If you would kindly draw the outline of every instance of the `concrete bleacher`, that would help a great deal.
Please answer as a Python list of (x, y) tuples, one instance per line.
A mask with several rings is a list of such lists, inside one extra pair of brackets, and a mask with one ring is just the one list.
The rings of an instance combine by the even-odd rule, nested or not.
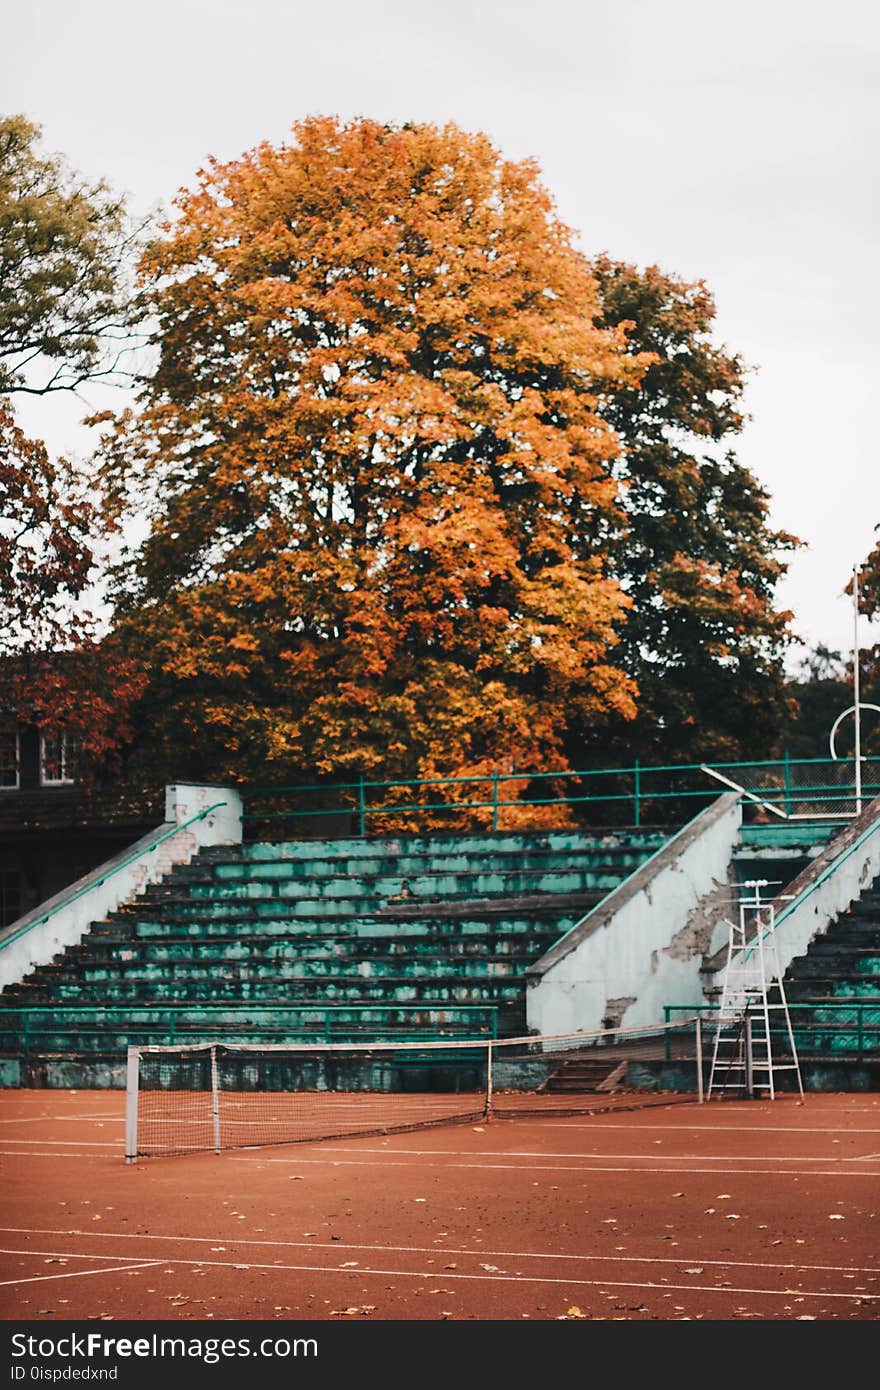
[(0, 1077), (8, 1084), (77, 1084), (119, 1084), (119, 1069), (127, 1042), (262, 1041), (434, 1037), (514, 1036), (526, 1032), (525, 969), (667, 841), (667, 830), (637, 829), (598, 833), (571, 831), (407, 836), (213, 846), (91, 927), (81, 941), (0, 994)]

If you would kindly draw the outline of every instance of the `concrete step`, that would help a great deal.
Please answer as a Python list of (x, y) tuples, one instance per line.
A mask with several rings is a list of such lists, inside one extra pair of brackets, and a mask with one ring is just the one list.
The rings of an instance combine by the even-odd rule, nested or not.
[(460, 833), (309, 840), (296, 840), (250, 843), (235, 848), (231, 856), (227, 847), (217, 847), (201, 851), (201, 857), (208, 861), (222, 861), (228, 857), (250, 862), (284, 859), (347, 859), (368, 860), (393, 854), (405, 854), (421, 858), (448, 854), (480, 856), (490, 853), (507, 853), (520, 854), (538, 851), (552, 852), (593, 848), (638, 848), (649, 853), (665, 844), (672, 832), (665, 828), (611, 830), (599, 832), (574, 829), (565, 831)]
[(447, 954), (416, 958), (406, 954), (365, 959), (336, 957), (303, 959), (299, 957), (266, 961), (262, 959), (217, 961), (187, 958), (181, 960), (129, 962), (111, 961), (80, 964), (78, 968), (59, 968), (54, 974), (55, 986), (121, 980), (132, 982), (174, 981), (183, 986), (189, 983), (197, 985), (211, 978), (247, 981), (259, 980), (292, 981), (318, 979), (341, 981), (356, 978), (376, 980), (431, 979), (439, 976), (472, 979), (521, 976), (532, 958), (523, 954), (486, 958), (460, 957), (453, 966)]
[(601, 869), (606, 868), (624, 877), (641, 865), (653, 850), (636, 849), (625, 846), (582, 846), (566, 850), (515, 852), (493, 852), (485, 849), (474, 855), (452, 852), (428, 855), (392, 853), (367, 859), (355, 857), (233, 859), (226, 861), (201, 855), (187, 867), (179, 869), (177, 875), (181, 882), (216, 881), (325, 878), (344, 876), (366, 879), (387, 875), (411, 876), (428, 873), (530, 872)]
[(396, 900), (360, 897), (354, 894), (336, 898), (287, 897), (242, 893), (216, 899), (205, 893), (196, 898), (181, 894), (173, 886), (159, 899), (149, 902), (139, 899), (119, 910), (111, 920), (129, 921), (132, 917), (160, 920), (167, 916), (200, 921), (287, 917), (314, 920), (343, 920), (354, 917), (393, 920), (407, 916), (506, 915), (510, 912), (563, 912), (570, 908), (588, 910), (605, 896), (605, 890), (578, 891), (567, 893), (536, 893), (497, 897), (421, 899), (402, 896)]
[(508, 936), (496, 931), (490, 937), (413, 934), (368, 937), (358, 936), (326, 938), (322, 940), (294, 937), (258, 937), (203, 941), (190, 936), (121, 943), (90, 942), (71, 947), (57, 960), (71, 970), (87, 967), (235, 962), (272, 966), (274, 962), (355, 961), (390, 962), (405, 956), (415, 961), (427, 959), (490, 961), (495, 960), (521, 960), (530, 963), (556, 940), (555, 933), (523, 933)]
[(153, 886), (140, 900), (158, 904), (183, 895), (194, 901), (207, 898), (228, 901), (272, 901), (301, 900), (321, 903), (354, 899), (365, 909), (403, 900), (446, 901), (583, 892), (609, 891), (620, 884), (621, 874), (606, 866), (595, 869), (551, 870), (536, 873), (515, 869), (500, 871), (477, 870), (457, 873), (428, 873), (405, 875), (348, 876), (343, 874), (314, 879), (277, 878), (269, 879), (187, 881), (177, 876), (170, 883)]
[(465, 899), (457, 901), (399, 900), (394, 905), (380, 900), (336, 899), (261, 899), (221, 900), (206, 898), (197, 900), (170, 894), (160, 903), (134, 902), (111, 917), (110, 922), (150, 921), (154, 923), (188, 921), (201, 924), (224, 921), (258, 923), (261, 930), (263, 921), (300, 921), (317, 925), (323, 922), (332, 925), (354, 920), (371, 920), (389, 923), (413, 919), (506, 919), (523, 915), (551, 917), (574, 913), (581, 917), (606, 896), (603, 892), (579, 892), (564, 894), (536, 894), (494, 899)]
[[(437, 976), (336, 977), (293, 977), (280, 984), (277, 977), (255, 979), (225, 978), (212, 971), (205, 980), (189, 982), (188, 1003), (273, 1001), (280, 1000), (288, 1004), (314, 1001), (379, 1003), (389, 1005), (408, 1005), (418, 1001), (446, 1001), (453, 1003), (522, 1002), (525, 991), (521, 976), (465, 977), (447, 970), (446, 974)], [(113, 979), (61, 982), (34, 992), (34, 1002), (98, 1004), (131, 1003), (183, 1003), (181, 981), (171, 978), (129, 980), (120, 976)]]
[(613, 1074), (621, 1070), (621, 1057), (612, 1057), (564, 1062), (548, 1079), (543, 1088), (544, 1092), (552, 1094), (595, 1093), (600, 1086), (609, 1081)]
[(539, 912), (505, 918), (496, 913), (447, 917), (433, 915), (398, 917), (325, 917), (315, 920), (287, 916), (255, 918), (245, 914), (240, 917), (203, 920), (175, 915), (155, 920), (134, 918), (123, 932), (102, 928), (92, 929), (83, 944), (113, 946), (178, 940), (261, 941), (269, 945), (277, 938), (304, 943), (353, 939), (416, 940), (423, 937), (434, 937), (438, 939), (491, 938), (502, 934), (507, 938), (562, 935), (580, 920), (580, 913)]

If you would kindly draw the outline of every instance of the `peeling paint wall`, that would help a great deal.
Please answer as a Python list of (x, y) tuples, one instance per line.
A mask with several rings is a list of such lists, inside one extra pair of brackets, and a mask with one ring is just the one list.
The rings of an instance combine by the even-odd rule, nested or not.
[(667, 947), (663, 948), (663, 953), (677, 960), (689, 961), (695, 956), (703, 957), (718, 949), (715, 943), (727, 944), (730, 920), (735, 920), (738, 913), (737, 903), (740, 895), (740, 886), (735, 864), (730, 862), (724, 882), (715, 882), (706, 896), (697, 903), (688, 915), (685, 925), (675, 934)]
[(545, 1034), (602, 1029), (604, 1019), (624, 1005), (614, 1026), (635, 1026), (662, 1022), (664, 1004), (698, 1004), (702, 999), (700, 968), (703, 956), (717, 934), (732, 895), (731, 864), (741, 822), (741, 806), (735, 794), (729, 794), (708, 808), (607, 898), (529, 971), (528, 1018), (529, 1028)]

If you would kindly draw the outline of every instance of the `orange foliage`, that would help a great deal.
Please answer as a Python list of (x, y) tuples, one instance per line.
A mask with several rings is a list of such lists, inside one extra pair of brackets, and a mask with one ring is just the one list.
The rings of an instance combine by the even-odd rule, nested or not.
[(132, 507), (152, 512), (152, 531), (120, 579), (117, 601), (127, 640), (159, 670), (153, 691), (155, 728), (169, 758), (188, 759), (204, 775), (279, 779), (298, 767), (326, 775), (402, 776), (563, 767), (562, 738), (570, 715), (633, 714), (635, 686), (613, 663), (613, 646), (629, 600), (605, 572), (603, 547), (622, 520), (612, 466), (619, 442), (596, 408), (602, 394), (637, 381), (645, 359), (626, 352), (624, 328), (597, 328), (596, 284), (530, 162), (504, 162), (486, 138), (456, 129), (315, 118), (296, 124), (290, 144), (260, 146), (231, 163), (210, 162), (143, 260), (144, 288), (158, 327), (159, 366), (137, 413), (114, 421), (105, 441), (106, 474)]

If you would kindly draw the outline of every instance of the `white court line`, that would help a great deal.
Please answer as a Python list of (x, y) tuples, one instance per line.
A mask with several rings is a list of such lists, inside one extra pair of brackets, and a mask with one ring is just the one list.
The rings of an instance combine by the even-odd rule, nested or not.
[[(838, 1127), (820, 1128), (793, 1126), (747, 1125), (726, 1126), (710, 1125), (668, 1125), (651, 1123), (637, 1126), (638, 1130), (647, 1129), (667, 1130), (677, 1132), (684, 1130), (706, 1132), (717, 1134), (744, 1132), (800, 1134), (873, 1134), (880, 1133), (880, 1129), (870, 1128), (865, 1129), (857, 1128), (842, 1130)], [(597, 1125), (549, 1119), (541, 1123), (541, 1128), (586, 1129), (595, 1131)], [(635, 1126), (612, 1122), (602, 1124), (602, 1129), (623, 1129), (632, 1130)], [(505, 1118), (502, 1116), (493, 1116), (492, 1119)]]
[[(98, 1269), (73, 1271), (48, 1275), (32, 1276), (9, 1280), (0, 1281), (0, 1287), (41, 1282), (66, 1278), (80, 1278), (92, 1275), (102, 1274), (154, 1267), (163, 1261), (150, 1261)], [(20, 1251), (6, 1251), (1, 1253), (23, 1254), (30, 1252)]]
[[(793, 1167), (789, 1169), (734, 1168), (667, 1167), (662, 1170), (655, 1170), (650, 1167), (626, 1167), (561, 1164), (528, 1164), (471, 1163), (453, 1162), (441, 1166), (453, 1169), (477, 1169), (481, 1171), (511, 1170), (523, 1173), (536, 1172), (601, 1172), (639, 1174), (667, 1177), (671, 1174), (745, 1175), (802, 1176), (806, 1177), (827, 1176), (839, 1179), (842, 1175), (840, 1170), (804, 1170)], [(320, 1164), (333, 1167), (344, 1166), (357, 1166), (374, 1167), (399, 1166), (417, 1169), (421, 1165), (383, 1157), (383, 1162), (375, 1162), (365, 1159), (352, 1160), (295, 1156), (279, 1158), (248, 1158), (227, 1151), (223, 1156), (234, 1162), (303, 1164)], [(845, 1177), (870, 1177), (877, 1180), (876, 1171), (849, 1171)]]
[[(96, 1155), (92, 1153), (49, 1150), (12, 1150), (0, 1149), (0, 1156), (7, 1156), (29, 1158), (74, 1158), (91, 1159), (110, 1155)], [(121, 1149), (118, 1142), (114, 1147), (122, 1157)], [(8, 1142), (17, 1142), (13, 1140)]]
[[(682, 1161), (731, 1162), (731, 1155), (645, 1153), (561, 1152), (502, 1150), (407, 1149), (394, 1151), (418, 1156), (487, 1157), (511, 1158), (516, 1157), (550, 1159), (554, 1158), (577, 1159), (600, 1159), (660, 1161)], [(737, 1161), (791, 1163), (845, 1161), (836, 1155), (825, 1155), (817, 1157), (799, 1155), (782, 1157), (769, 1155), (736, 1155)], [(390, 1150), (385, 1147), (345, 1145), (344, 1153), (388, 1154)], [(337, 1151), (335, 1146), (316, 1142), (315, 1147), (327, 1152)], [(876, 1157), (868, 1154), (865, 1158)], [(846, 1161), (858, 1161), (853, 1158)]]
[[(155, 1240), (181, 1243), (210, 1244), (226, 1239), (231, 1247), (262, 1247), (292, 1249), (360, 1250), (391, 1254), (404, 1253), (502, 1258), (520, 1260), (631, 1263), (683, 1266), (698, 1262), (702, 1265), (724, 1268), (764, 1269), (778, 1271), (840, 1272), (878, 1276), (880, 1268), (851, 1265), (817, 1265), (787, 1262), (707, 1259), (701, 1255), (690, 1257), (670, 1257), (547, 1252), (498, 1250), (481, 1248), (477, 1250), (463, 1247), (395, 1245), (356, 1242), (348, 1239), (343, 1246), (336, 1242), (277, 1240), (246, 1237), (241, 1238), (216, 1236), (208, 1237), (147, 1233), (74, 1230), (62, 1228), (34, 1228), (0, 1227), (0, 1232), (7, 1234), (82, 1236), (92, 1238), (128, 1240)], [(28, 1252), (5, 1251), (4, 1253), (35, 1253), (54, 1255), (62, 1252)], [(114, 1256), (84, 1256), (80, 1258), (118, 1258)]]
[[(40, 1281), (44, 1279), (81, 1277), (102, 1273), (120, 1272), (134, 1268), (154, 1268), (163, 1263), (180, 1266), (204, 1268), (227, 1268), (270, 1271), (276, 1274), (283, 1272), (406, 1278), (445, 1282), (460, 1281), (525, 1284), (560, 1285), (571, 1287), (627, 1288), (658, 1293), (675, 1292), (694, 1292), (735, 1295), (807, 1298), (834, 1298), (860, 1302), (880, 1301), (880, 1295), (856, 1291), (839, 1292), (796, 1289), (761, 1289), (720, 1286), (595, 1279), (497, 1273), (461, 1273), (449, 1271), (416, 1271), (401, 1269), (381, 1269), (369, 1267), (347, 1268), (338, 1266), (286, 1265), (251, 1262), (181, 1259), (171, 1255), (167, 1260), (149, 1261), (140, 1266), (124, 1265), (117, 1269), (80, 1271), (57, 1275), (2, 1281), (2, 1286)], [(20, 1251), (8, 1251), (3, 1253), (29, 1253)]]
[[(536, 1164), (472, 1163), (455, 1162), (442, 1164), (444, 1168), (531, 1172), (566, 1172), (643, 1174), (662, 1177), (678, 1174), (700, 1174), (716, 1176), (764, 1175), (841, 1178), (841, 1170), (811, 1170), (794, 1167), (783, 1169), (670, 1166), (666, 1165), (662, 1169), (651, 1167), (569, 1164)], [(308, 1164), (333, 1167), (344, 1166), (380, 1167), (391, 1166), (418, 1168), (420, 1163), (387, 1158), (386, 1151), (378, 1151), (382, 1163), (364, 1159), (309, 1158), (302, 1156), (249, 1158), (227, 1150), (222, 1156), (234, 1162)], [(61, 1158), (91, 1159), (111, 1156), (80, 1152), (0, 1150), (0, 1156), (34, 1159)], [(877, 1177), (877, 1171), (848, 1170), (846, 1177)], [(182, 1155), (149, 1155), (148, 1158), (176, 1158)], [(645, 1164), (651, 1164), (655, 1155), (640, 1156)], [(198, 1157), (210, 1152), (206, 1150), (183, 1156)], [(435, 1157), (443, 1156), (442, 1151), (437, 1151)], [(800, 1159), (791, 1159), (793, 1165)]]
[(67, 1147), (81, 1146), (88, 1147), (108, 1147), (117, 1149), (119, 1145), (119, 1140), (103, 1141), (87, 1141), (83, 1140), (67, 1141), (56, 1139), (40, 1139), (8, 1138), (2, 1142), (10, 1142), (21, 1145), (39, 1145), (50, 1144)]
[(79, 1115), (42, 1115), (0, 1118), (0, 1124), (36, 1123), (41, 1122), (68, 1122), (91, 1121), (112, 1122), (124, 1124), (124, 1117), (115, 1114)]

